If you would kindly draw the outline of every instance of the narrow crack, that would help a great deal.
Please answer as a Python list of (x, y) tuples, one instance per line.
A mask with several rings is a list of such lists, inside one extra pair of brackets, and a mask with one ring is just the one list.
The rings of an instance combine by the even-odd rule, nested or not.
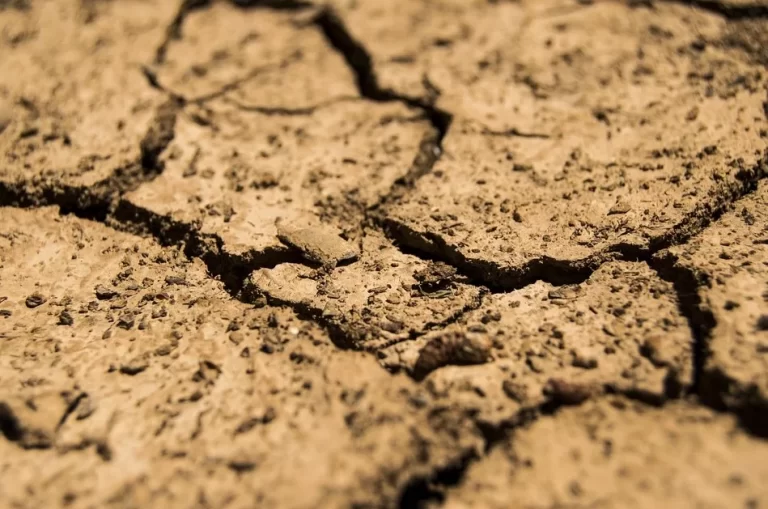
[(375, 102), (399, 102), (411, 108), (422, 110), (432, 127), (432, 132), (427, 134), (421, 142), (418, 154), (406, 175), (397, 180), (387, 194), (375, 205), (370, 209), (375, 210), (385, 203), (390, 202), (406, 189), (411, 188), (418, 179), (430, 172), (442, 153), (442, 142), (448, 132), (453, 118), (452, 114), (435, 106), (434, 103), (439, 93), (434, 86), (427, 87), (435, 92), (427, 99), (407, 96), (381, 86), (373, 66), (373, 59), (365, 47), (354, 38), (342, 20), (332, 8), (326, 7), (315, 16), (314, 23), (321, 31), (330, 45), (342, 56), (355, 77), (357, 88), (361, 96)]
[(56, 427), (57, 433), (66, 422), (67, 420), (74, 412), (78, 407), (82, 401), (88, 397), (88, 393), (81, 392), (73, 399), (67, 407), (64, 413), (59, 420)]
[(292, 11), (308, 9), (316, 6), (312, 2), (300, 0), (230, 0), (230, 2), (241, 8), (267, 8), (275, 10), (288, 10)]
[(167, 95), (178, 102), (183, 106), (190, 104), (202, 105), (212, 100), (226, 96), (229, 93), (236, 90), (265, 72), (284, 69), (301, 59), (301, 54), (297, 52), (290, 55), (283, 61), (263, 65), (252, 69), (243, 75), (230, 81), (211, 91), (195, 97), (187, 97), (180, 93), (163, 84), (155, 70), (147, 66), (143, 66), (141, 70), (150, 87), (151, 87)]
[(362, 96), (378, 102), (396, 101), (404, 100), (391, 90), (381, 88), (374, 70), (372, 58), (364, 46), (354, 39), (342, 20), (331, 7), (326, 7), (319, 12), (313, 22), (322, 32), (329, 43), (344, 59), (348, 66), (354, 74), (358, 90)]
[[(159, 158), (175, 137), (175, 128), (178, 114), (183, 106), (183, 101), (175, 97), (171, 97), (164, 103), (159, 106), (147, 132), (140, 142), (141, 158), (141, 165), (144, 171), (142, 182), (150, 181), (162, 173), (164, 168)], [(126, 189), (121, 186), (119, 190), (123, 194)]]
[(299, 255), (286, 248), (275, 248), (259, 251), (253, 250), (237, 254), (228, 252), (221, 237), (215, 234), (204, 233), (190, 223), (175, 221), (169, 217), (155, 213), (126, 200), (120, 200), (108, 220), (108, 224), (116, 229), (153, 237), (159, 244), (166, 246), (181, 246), (187, 258), (199, 258), (204, 262), (209, 273), (223, 282), (228, 293), (233, 297), (242, 300), (239, 296), (246, 278), (251, 272), (263, 268), (271, 268), (284, 263), (304, 263)]
[(183, 25), (188, 14), (194, 11), (210, 5), (210, 0), (182, 0), (176, 15), (166, 29), (165, 37), (155, 52), (154, 63), (159, 66), (165, 62), (168, 50), (172, 42), (182, 38)]
[(336, 347), (343, 349), (355, 349), (365, 342), (365, 339), (369, 332), (369, 327), (365, 322), (344, 316), (331, 315), (333, 316), (324, 315), (323, 310), (319, 309), (304, 301), (296, 302), (282, 299), (271, 294), (262, 292), (258, 289), (247, 284), (241, 289), (240, 298), (245, 302), (254, 302), (263, 298), (271, 306), (288, 308), (295, 312), (300, 318), (314, 322), (325, 330)]
[(692, 394), (702, 396), (702, 380), (705, 364), (710, 354), (709, 344), (716, 321), (712, 312), (704, 307), (699, 290), (710, 285), (709, 278), (705, 273), (698, 272), (684, 265), (678, 264), (677, 258), (670, 253), (660, 253), (649, 260), (649, 265), (657, 274), (660, 278), (672, 284), (675, 291), (680, 312), (687, 319), (693, 338), (692, 350), (693, 358), (693, 383), (691, 389)]
[[(729, 20), (740, 20), (749, 19), (768, 18), (768, 4), (762, 3), (752, 3), (748, 4), (736, 3), (731, 3), (726, 1), (710, 0), (658, 0), (662, 3), (680, 4), (717, 14)], [(652, 5), (654, 3), (648, 2)]]
[(712, 311), (702, 299), (701, 291), (712, 286), (709, 274), (692, 269), (679, 261), (677, 257), (667, 251), (656, 255), (648, 262), (651, 267), (662, 279), (673, 284), (680, 312), (687, 320), (693, 336), (692, 352), (693, 356), (693, 384), (690, 391), (702, 404), (720, 412), (730, 412), (737, 417), (742, 428), (753, 435), (768, 439), (768, 401), (760, 397), (753, 388), (744, 389), (717, 366), (709, 366), (708, 362), (711, 356), (710, 346), (717, 321)]
[(459, 457), (449, 465), (437, 468), (429, 475), (415, 477), (408, 482), (400, 495), (398, 507), (402, 509), (417, 509), (436, 506), (445, 502), (447, 490), (461, 485), (472, 466), (484, 460), (492, 450), (505, 440), (513, 440), (515, 431), (532, 425), (542, 417), (556, 416), (564, 408), (578, 407), (589, 402), (619, 396), (655, 407), (663, 406), (665, 401), (648, 401), (642, 398), (638, 398), (636, 394), (613, 391), (605, 391), (604, 393), (583, 400), (577, 403), (551, 397), (537, 405), (523, 407), (504, 420), (493, 423), (475, 419), (474, 423), (483, 438), (484, 445), (482, 453), (468, 452)]
[(253, 69), (241, 77), (235, 79), (223, 85), (216, 90), (201, 95), (196, 97), (186, 99), (187, 103), (203, 104), (209, 101), (226, 95), (242, 86), (251, 80), (268, 71), (277, 70), (282, 70), (288, 67), (302, 58), (300, 52), (296, 52), (284, 60), (276, 63), (267, 64)]
[(236, 100), (225, 97), (223, 101), (233, 105), (242, 111), (258, 113), (267, 116), (308, 116), (313, 114), (318, 110), (341, 103), (359, 101), (361, 98), (350, 96), (340, 96), (309, 106), (292, 108), (288, 107), (252, 105), (242, 103)]
[(549, 139), (550, 135), (544, 133), (530, 132), (525, 132), (520, 130), (516, 128), (511, 128), (506, 130), (500, 131), (492, 130), (485, 127), (482, 132), (483, 135), (491, 136), (504, 137), (519, 137), (526, 138)]
[(681, 244), (699, 233), (733, 204), (756, 190), (757, 182), (768, 175), (768, 150), (765, 155), (754, 167), (740, 169), (734, 181), (720, 189), (712, 199), (699, 205), (666, 233), (650, 240), (647, 246), (641, 246), (619, 243), (613, 245), (582, 259), (576, 260), (564, 260), (543, 256), (528, 261), (521, 266), (505, 267), (495, 262), (479, 258), (469, 258), (456, 246), (450, 244), (438, 233), (427, 231), (418, 231), (404, 223), (375, 211), (370, 215), (374, 221), (391, 239), (400, 244), (399, 249), (422, 258), (440, 261), (452, 265), (474, 285), (488, 287), (492, 292), (503, 293), (520, 289), (537, 281), (543, 281), (557, 286), (584, 282), (603, 264), (616, 259), (628, 261), (649, 261), (654, 254), (669, 247)]

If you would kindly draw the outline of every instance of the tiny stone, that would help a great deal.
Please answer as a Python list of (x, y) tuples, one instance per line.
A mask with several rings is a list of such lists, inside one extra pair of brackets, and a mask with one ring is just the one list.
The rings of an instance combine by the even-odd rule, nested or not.
[(58, 323), (59, 325), (70, 326), (72, 325), (74, 321), (72, 316), (70, 312), (67, 310), (65, 310), (60, 313)]
[(615, 204), (608, 210), (608, 215), (616, 215), (628, 213), (631, 209), (631, 205), (622, 198), (618, 198)]
[(135, 318), (133, 314), (129, 312), (124, 314), (119, 317), (118, 321), (117, 326), (127, 330), (131, 329), (135, 323)]
[(27, 297), (25, 303), (28, 308), (35, 308), (41, 305), (46, 302), (46, 298), (37, 292)]
[(768, 314), (763, 314), (758, 318), (757, 323), (757, 329), (761, 331), (768, 331)]
[(582, 384), (569, 382), (564, 380), (554, 378), (549, 380), (544, 388), (544, 393), (556, 401), (568, 405), (577, 405), (588, 399), (592, 396), (593, 390), (588, 386)]
[(502, 384), (502, 388), (506, 396), (515, 401), (519, 403), (523, 403), (526, 399), (527, 395), (526, 387), (519, 383), (514, 382), (511, 380), (505, 380)]
[(126, 307), (128, 302), (124, 299), (118, 299), (117, 301), (113, 302), (110, 306), (111, 309), (122, 309)]
[(118, 295), (118, 292), (103, 285), (98, 285), (95, 289), (95, 293), (96, 297), (100, 300), (108, 300)]
[(83, 420), (89, 417), (93, 414), (96, 409), (96, 403), (91, 397), (85, 396), (77, 406), (76, 413), (75, 415), (77, 420)]
[(597, 358), (591, 355), (584, 352), (574, 351), (573, 353), (574, 357), (572, 363), (573, 366), (578, 367), (585, 369), (593, 369), (597, 367), (598, 363)]
[(393, 304), (398, 304), (402, 303), (400, 297), (396, 294), (391, 294), (393, 295), (388, 296), (386, 300), (388, 303)]
[(166, 356), (170, 354), (173, 349), (173, 345), (169, 343), (166, 343), (166, 344), (158, 346), (154, 351), (155, 355), (160, 356)]
[(233, 344), (238, 345), (245, 339), (243, 333), (235, 331), (229, 334), (229, 339)]
[(121, 373), (133, 376), (145, 370), (149, 366), (148, 355), (140, 355), (135, 357), (126, 363), (121, 365), (120, 370)]
[(169, 285), (175, 285), (184, 286), (188, 285), (188, 284), (185, 278), (181, 276), (168, 276), (165, 278), (165, 282)]

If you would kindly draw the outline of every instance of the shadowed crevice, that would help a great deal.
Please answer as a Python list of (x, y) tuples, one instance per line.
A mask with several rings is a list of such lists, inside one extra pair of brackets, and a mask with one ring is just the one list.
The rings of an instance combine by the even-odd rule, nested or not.
[(768, 18), (768, 4), (760, 3), (752, 3), (748, 4), (740, 3), (731, 3), (727, 1), (711, 0), (661, 0), (661, 3), (672, 3), (684, 5), (699, 9), (720, 15), (729, 20), (740, 20), (749, 19)]
[(250, 273), (261, 268), (272, 268), (283, 263), (304, 263), (299, 255), (293, 251), (286, 248), (278, 247), (261, 251), (252, 250), (244, 253), (229, 253), (219, 235), (204, 233), (187, 222), (176, 221), (169, 217), (157, 214), (126, 200), (120, 200), (109, 219), (109, 224), (120, 230), (125, 230), (135, 234), (151, 236), (164, 246), (181, 246), (185, 255), (189, 258), (199, 258), (204, 262), (210, 275), (222, 281), (228, 293), (238, 299), (246, 278)]
[(233, 99), (226, 97), (222, 100), (230, 104), (243, 111), (256, 113), (267, 116), (310, 116), (320, 109), (341, 103), (348, 102), (354, 102), (362, 99), (350, 96), (339, 96), (310, 106), (290, 108), (292, 107), (266, 106), (245, 104)]
[(319, 28), (331, 47), (342, 56), (355, 77), (357, 88), (361, 96), (374, 102), (399, 102), (410, 108), (421, 110), (432, 126), (432, 131), (421, 141), (419, 151), (413, 163), (406, 174), (395, 182), (389, 191), (370, 209), (377, 209), (383, 204), (391, 202), (413, 186), (418, 179), (430, 172), (442, 154), (442, 142), (449, 130), (453, 118), (452, 114), (434, 105), (437, 93), (428, 98), (411, 97), (383, 87), (379, 83), (371, 55), (365, 47), (353, 37), (342, 19), (333, 9), (326, 7), (314, 19), (314, 24)]
[(719, 218), (733, 203), (757, 190), (757, 183), (767, 175), (768, 157), (767, 153), (752, 167), (739, 170), (732, 182), (724, 185), (710, 198), (696, 207), (666, 233), (649, 240), (646, 246), (621, 243), (614, 244), (585, 258), (573, 260), (562, 260), (545, 256), (532, 259), (519, 266), (504, 266), (497, 262), (480, 258), (470, 258), (456, 245), (450, 244), (441, 234), (425, 230), (417, 230), (406, 223), (376, 211), (370, 215), (375, 222), (391, 239), (400, 244), (399, 249), (424, 259), (440, 261), (454, 266), (475, 285), (488, 287), (492, 292), (507, 292), (520, 289), (539, 280), (555, 285), (573, 284), (585, 281), (604, 263), (615, 260), (634, 261), (648, 261), (661, 250), (684, 243), (705, 229), (710, 223)]
[(420, 509), (433, 506), (433, 504), (445, 502), (445, 490), (459, 484), (464, 477), (470, 465), (481, 458), (474, 452), (468, 452), (458, 458), (449, 465), (439, 468), (430, 475), (417, 477), (410, 480), (402, 490), (397, 503), (398, 509)]
[(712, 311), (701, 296), (701, 292), (712, 285), (708, 274), (693, 269), (680, 262), (676, 256), (666, 251), (656, 256), (650, 261), (650, 265), (662, 279), (672, 284), (676, 294), (680, 312), (687, 320), (692, 333), (693, 373), (693, 382), (691, 393), (697, 397), (701, 403), (717, 411), (734, 413), (739, 420), (740, 425), (752, 435), (768, 439), (768, 402), (758, 394), (756, 387), (745, 387), (731, 378), (717, 366), (709, 363), (711, 356), (710, 347), (717, 321)]
[(437, 468), (429, 475), (415, 477), (408, 482), (399, 497), (398, 508), (403, 509), (417, 509), (434, 507), (445, 502), (449, 490), (462, 484), (472, 466), (483, 461), (493, 449), (506, 440), (514, 440), (514, 431), (529, 427), (541, 418), (555, 416), (564, 408), (580, 406), (590, 401), (619, 396), (655, 407), (663, 406), (666, 401), (655, 401), (649, 402), (633, 393), (605, 390), (603, 394), (587, 398), (578, 402), (568, 401), (555, 397), (550, 397), (538, 405), (521, 408), (505, 420), (493, 423), (475, 419), (475, 425), (484, 442), (483, 450), (478, 452), (472, 451), (466, 453), (447, 466)]
[(405, 224), (387, 217), (378, 217), (379, 224), (388, 236), (400, 244), (400, 250), (424, 259), (439, 261), (452, 265), (475, 285), (488, 287), (492, 292), (503, 293), (516, 290), (541, 280), (557, 286), (585, 282), (606, 260), (606, 256), (596, 255), (582, 260), (572, 261), (563, 261), (548, 257), (544, 257), (531, 260), (521, 267), (503, 267), (496, 263), (488, 260), (467, 258), (457, 247), (449, 244), (441, 235), (426, 231), (417, 231)]
[(294, 11), (308, 9), (316, 6), (312, 2), (300, 0), (228, 0), (233, 4), (241, 8), (266, 8), (276, 10), (281, 10)]
[(173, 41), (181, 40), (183, 33), (183, 25), (188, 14), (194, 11), (209, 6), (212, 0), (182, 0), (176, 15), (166, 29), (165, 37), (155, 52), (154, 63), (157, 65), (163, 64), (166, 59), (168, 49)]

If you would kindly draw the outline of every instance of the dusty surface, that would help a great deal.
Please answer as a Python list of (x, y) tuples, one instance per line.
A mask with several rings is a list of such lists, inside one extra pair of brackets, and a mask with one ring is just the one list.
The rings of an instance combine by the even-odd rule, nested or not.
[[(693, 383), (692, 340), (685, 318), (678, 311), (672, 285), (662, 280), (643, 263), (606, 263), (583, 283), (557, 287), (541, 282), (513, 292), (487, 296), (479, 308), (467, 313), (453, 325), (414, 341), (400, 343), (385, 349), (384, 365), (405, 368), (424, 378), (429, 390), (441, 399), (457, 403), (462, 410), (473, 412), (483, 422), (497, 426), (506, 419), (512, 419), (522, 411), (548, 404), (572, 404), (608, 392), (624, 393), (645, 401), (658, 402), (677, 397)], [(491, 362), (466, 367), (444, 352), (439, 355), (441, 363), (427, 357), (436, 357), (426, 347), (432, 339), (451, 334), (489, 339)], [(426, 371), (424, 366), (429, 360), (434, 370)]]
[(151, 56), (153, 47), (162, 41), (167, 26), (176, 10), (170, 3), (159, 3), (156, 9), (136, 9), (128, 3), (116, 3), (108, 6), (103, 2), (10, 2), (8, 7), (3, 6), (0, 30), (3, 35), (3, 72), (0, 81), (0, 109), (5, 119), (0, 134), (0, 149), (3, 153), (0, 177), (3, 186), (25, 187), (24, 192), (84, 193), (82, 188), (95, 187), (102, 192), (108, 191), (106, 183), (128, 185), (120, 177), (137, 178), (152, 167), (142, 168), (139, 163), (144, 156), (151, 167), (156, 155), (155, 141), (142, 145), (152, 125), (156, 109), (166, 101), (148, 87), (139, 67)]
[[(14, 483), (3, 483), (2, 496), (4, 507), (66, 505), (129, 507), (168, 504), (184, 507), (204, 501), (212, 506), (252, 507), (254, 503), (295, 507), (369, 505), (396, 498), (398, 490), (412, 478), (449, 463), (482, 441), (466, 419), (442, 411), (424, 390), (404, 376), (391, 376), (366, 354), (338, 350), (315, 324), (300, 320), (289, 309), (256, 307), (231, 299), (198, 261), (187, 261), (181, 253), (86, 220), (60, 215), (53, 207), (35, 210), (3, 209), (3, 272), (5, 316), (2, 325), (0, 414), (4, 435), (0, 465), (4, 480), (16, 475)], [(302, 489), (296, 492), (295, 476), (302, 477)]]
[(768, 3), (763, 1), (473, 0), (365, 1), (151, 0), (0, 0), (0, 487), (0, 507), (660, 507), (765, 507), (768, 457), (768, 208)]
[[(617, 251), (622, 253), (648, 250), (689, 233), (691, 227), (742, 190), (760, 174), (766, 147), (764, 132), (765, 69), (745, 62), (740, 53), (706, 41), (723, 38), (724, 19), (676, 5), (659, 5), (654, 9), (624, 6), (616, 2), (597, 2), (589, 9), (556, 8), (538, 17), (522, 4), (505, 5), (506, 10), (520, 11), (519, 46), (504, 40), (483, 49), (487, 63), (464, 59), (445, 68), (427, 63), (436, 88), (447, 91), (436, 104), (455, 113), (454, 125), (443, 142), (445, 155), (406, 198), (392, 207), (385, 222), (403, 242), (443, 256), (471, 271), (485, 283), (507, 289), (534, 278), (551, 277), (542, 270), (542, 260), (567, 268), (591, 266)], [(497, 25), (492, 34), (505, 32)]]
[(517, 507), (699, 507), (761, 507), (768, 493), (763, 480), (768, 473), (765, 461), (768, 445), (763, 442), (756, 443), (738, 429), (733, 419), (683, 402), (671, 403), (662, 410), (622, 399), (611, 398), (598, 402), (589, 402), (578, 408), (563, 410), (555, 416), (547, 416), (516, 433), (492, 451), (485, 461), (470, 470), (462, 486), (448, 493), (446, 507), (510, 507), (509, 493), (514, 493)]

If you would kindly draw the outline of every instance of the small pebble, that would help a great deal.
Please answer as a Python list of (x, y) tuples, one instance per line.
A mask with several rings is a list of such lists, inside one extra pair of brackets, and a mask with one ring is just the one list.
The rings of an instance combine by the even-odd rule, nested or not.
[(59, 325), (70, 326), (72, 325), (74, 321), (72, 316), (70, 312), (67, 310), (65, 310), (60, 313), (58, 323)]
[(28, 308), (35, 308), (45, 303), (47, 299), (37, 292), (27, 297), (25, 303)]

